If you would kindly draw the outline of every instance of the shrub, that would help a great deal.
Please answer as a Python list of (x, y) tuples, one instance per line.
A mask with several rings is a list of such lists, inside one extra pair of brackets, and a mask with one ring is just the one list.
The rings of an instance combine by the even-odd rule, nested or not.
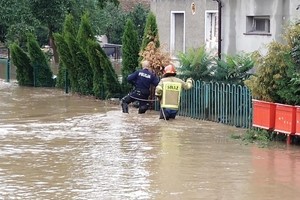
[(239, 84), (243, 85), (243, 81), (249, 78), (250, 74), (251, 75), (249, 71), (254, 67), (254, 61), (251, 54), (241, 53), (234, 55), (225, 55), (225, 58), (221, 60), (216, 61), (217, 65), (214, 71), (213, 78), (217, 81), (221, 81), (227, 83)]
[(210, 80), (211, 76), (211, 66), (213, 61), (213, 57), (206, 50), (204, 46), (203, 46), (199, 48), (192, 48), (188, 49), (187, 53), (180, 52), (178, 55), (179, 60), (180, 64), (179, 72), (180, 76), (184, 78), (188, 78), (190, 77), (196, 80), (203, 80), (205, 81)]

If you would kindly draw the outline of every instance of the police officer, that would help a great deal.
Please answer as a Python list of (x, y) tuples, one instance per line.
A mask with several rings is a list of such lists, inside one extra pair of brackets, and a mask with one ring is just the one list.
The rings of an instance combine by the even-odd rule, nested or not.
[(176, 77), (176, 70), (173, 64), (170, 64), (164, 68), (164, 72), (163, 77), (160, 81), (155, 90), (155, 94), (160, 100), (161, 111), (160, 112), (160, 119), (166, 119), (164, 120), (175, 119), (175, 116), (176, 117), (180, 103), (180, 97), (182, 89), (187, 89), (185, 90), (192, 88), (193, 84), (193, 80), (192, 78), (188, 78), (186, 82)]
[(126, 96), (122, 98), (122, 100), (121, 104), (123, 113), (128, 113), (128, 104), (133, 103), (131, 102), (137, 101), (139, 102), (139, 106), (138, 113), (141, 114), (145, 113), (148, 109), (148, 103), (147, 101), (150, 94), (150, 87), (152, 84), (155, 88), (159, 82), (159, 79), (150, 70), (150, 65), (149, 61), (145, 60), (141, 62), (142, 66), (142, 69), (136, 71), (128, 76), (127, 81), (135, 86), (132, 92), (131, 92)]

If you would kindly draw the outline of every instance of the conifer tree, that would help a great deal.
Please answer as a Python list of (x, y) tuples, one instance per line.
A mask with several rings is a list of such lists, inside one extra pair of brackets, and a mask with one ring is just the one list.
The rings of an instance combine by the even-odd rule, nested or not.
[(160, 44), (157, 25), (156, 20), (156, 18), (153, 12), (149, 12), (146, 23), (144, 33), (141, 49), (139, 55), (139, 60), (147, 60), (150, 62), (150, 66), (155, 72), (158, 76), (160, 76), (163, 70), (164, 66), (168, 65), (171, 61), (171, 57), (170, 53), (166, 50), (164, 46), (160, 46)]
[(90, 22), (88, 13), (84, 13), (81, 18), (81, 22), (79, 28), (77, 36), (77, 39), (81, 47), (85, 50), (87, 50), (87, 41), (90, 40), (96, 41)]
[[(66, 83), (67, 80), (67, 84), (70, 79), (68, 75), (66, 74), (67, 72), (67, 68), (71, 68), (73, 67), (72, 56), (69, 49), (68, 45), (64, 38), (62, 34), (56, 33), (54, 33), (54, 40), (57, 47), (57, 50), (60, 58), (59, 61), (60, 64), (58, 74), (57, 76), (56, 87), (62, 88), (65, 87)], [(74, 83), (71, 83), (71, 87), (74, 86)], [(74, 81), (74, 79), (71, 80)]]
[(23, 86), (33, 86), (33, 67), (32, 67), (30, 59), (26, 52), (19, 46), (15, 43), (14, 43), (10, 45), (11, 55), (12, 61), (13, 63), (16, 67), (16, 78), (18, 82), (18, 85)]
[(60, 65), (59, 70), (57, 78), (57, 82), (56, 86), (60, 88), (67, 86), (70, 81), (70, 86), (73, 92), (79, 91), (78, 90), (77, 75), (77, 71), (73, 63), (73, 59), (68, 45), (66, 41), (66, 35), (69, 34), (73, 36), (77, 35), (77, 32), (75, 26), (74, 17), (70, 14), (68, 14), (65, 18), (62, 34), (56, 33), (54, 35), (54, 39), (60, 59), (60, 61), (59, 59)]
[(127, 76), (135, 71), (135, 70), (138, 66), (139, 55), (138, 34), (133, 23), (131, 19), (128, 19), (126, 23), (125, 30), (122, 39), (122, 92), (127, 93), (132, 89), (132, 85), (127, 82)]
[(119, 81), (118, 82), (118, 77), (114, 69), (110, 60), (103, 50), (102, 47), (98, 53), (100, 58), (104, 58), (103, 59), (101, 62), (104, 69), (104, 80), (105, 88), (107, 88), (107, 90), (105, 94), (106, 98), (111, 97), (121, 97), (121, 85)]
[(147, 46), (150, 42), (154, 42), (156, 48), (158, 48), (160, 45), (159, 37), (158, 33), (158, 29), (156, 19), (156, 17), (153, 12), (149, 12), (149, 14), (148, 14), (144, 31), (144, 33), (141, 47), (141, 51), (143, 51)]
[(93, 84), (92, 80), (93, 74), (91, 73), (91, 69), (89, 61), (87, 55), (79, 44), (75, 37), (69, 33), (66, 33), (65, 38), (71, 53), (73, 61), (73, 65), (72, 69), (67, 69), (71, 72), (70, 73), (71, 82), (76, 83), (75, 91), (73, 92), (78, 92), (79, 94), (86, 95), (92, 95), (93, 93)]
[(75, 24), (74, 17), (70, 14), (68, 14), (65, 19), (63, 27), (63, 35), (64, 37), (66, 33), (70, 33), (71, 35), (76, 36), (77, 34), (77, 30)]
[(30, 60), (31, 58), (31, 63), (33, 67), (34, 75), (34, 86), (45, 87), (52, 87), (54, 86), (53, 75), (45, 54), (41, 49), (37, 41), (36, 37), (32, 33), (28, 33), (27, 36), (27, 46), (29, 54)]
[(96, 98), (104, 99), (105, 97), (105, 91), (107, 91), (107, 88), (105, 84), (104, 83), (104, 72), (103, 65), (106, 63), (102, 61), (105, 59), (101, 53), (102, 49), (100, 45), (100, 44), (93, 40), (88, 40), (87, 45), (87, 51), (89, 59), (89, 62), (93, 70), (93, 92)]

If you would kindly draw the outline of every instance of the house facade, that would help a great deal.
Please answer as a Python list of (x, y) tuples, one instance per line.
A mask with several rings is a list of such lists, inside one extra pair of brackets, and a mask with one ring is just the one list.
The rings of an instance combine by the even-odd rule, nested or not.
[(297, 10), (298, 5), (300, 5), (300, 0), (222, 0), (222, 40), (221, 44), (223, 53), (228, 54), (234, 54), (238, 52), (252, 52), (258, 50), (262, 53), (266, 53), (266, 44), (267, 44), (273, 41), (283, 42), (282, 34), (284, 34), (285, 26), (291, 22), (300, 19), (300, 12), (299, 7)]
[(190, 48), (196, 48), (202, 46), (206, 43), (212, 49), (216, 49), (217, 45), (217, 3), (211, 0), (152, 0), (151, 5), (151, 11), (156, 15), (156, 19), (159, 31), (159, 35), (160, 43), (166, 47), (175, 58), (178, 52), (186, 52)]
[[(298, 6), (300, 4), (300, 0), (152, 0), (151, 5), (151, 10), (156, 16), (159, 33), (160, 41), (173, 56), (175, 59), (178, 52), (184, 52), (191, 48), (196, 48), (205, 45), (207, 49), (214, 53), (220, 52), (222, 54), (235, 54), (239, 52), (252, 52), (258, 50), (263, 53), (266, 52), (266, 45), (272, 41), (282, 41), (282, 35), (286, 26), (289, 22), (300, 18), (300, 10)], [(219, 30), (219, 25), (222, 28)]]

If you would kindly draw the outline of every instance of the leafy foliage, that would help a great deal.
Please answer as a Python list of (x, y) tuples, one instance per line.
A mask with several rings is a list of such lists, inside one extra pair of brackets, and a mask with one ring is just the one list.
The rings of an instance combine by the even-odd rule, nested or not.
[(276, 134), (275, 132), (271, 132), (263, 129), (259, 129), (255, 128), (256, 129), (248, 129), (245, 134), (239, 135), (232, 134), (231, 137), (231, 138), (236, 139), (240, 139), (246, 144), (250, 144), (254, 143), (258, 145), (260, 147), (266, 147), (270, 145), (271, 141), (273, 141), (279, 139)]
[(134, 8), (128, 15), (128, 19), (129, 17), (133, 22), (137, 31), (138, 37), (138, 44), (141, 45), (143, 38), (144, 31), (147, 18), (147, 17), (149, 13), (149, 9), (144, 7), (141, 3), (138, 3)]
[(255, 62), (257, 70), (256, 74), (250, 77), (245, 83), (251, 90), (252, 94), (255, 98), (267, 101), (278, 102), (282, 102), (282, 98), (278, 95), (276, 91), (278, 91), (280, 87), (277, 81), (286, 76), (286, 71), (288, 67), (285, 61), (289, 51), (290, 51), (289, 47), (276, 42), (273, 42), (268, 45), (268, 52), (266, 56), (262, 56), (261, 54), (257, 53), (255, 57)]
[(257, 53), (256, 59), (257, 73), (255, 76), (251, 76), (249, 80), (245, 81), (245, 84), (249, 87), (252, 92), (254, 97), (258, 99), (280, 103), (296, 105), (300, 105), (300, 93), (299, 89), (300, 85), (299, 64), (299, 60), (298, 55), (300, 55), (299, 50), (299, 42), (300, 28), (298, 24), (292, 24), (287, 27), (286, 31), (283, 36), (286, 42), (285, 44), (281, 44), (277, 42), (273, 42), (268, 45), (268, 51), (266, 56), (263, 56)]
[(216, 69), (215, 69), (213, 78), (217, 81), (222, 81), (222, 82), (238, 84), (243, 84), (243, 81), (249, 78), (251, 74), (249, 72), (254, 66), (254, 61), (251, 54), (241, 53), (234, 55), (226, 55), (224, 59), (216, 61), (217, 65)]
[(113, 3), (114, 6), (118, 6), (119, 5), (119, 1), (117, 0), (96, 0), (98, 1), (98, 5), (100, 8), (104, 8), (108, 3)]
[(203, 46), (199, 48), (192, 48), (188, 49), (187, 53), (179, 52), (178, 57), (181, 67), (177, 70), (179, 71), (179, 75), (183, 77), (184, 78), (188, 78), (190, 77), (196, 80), (209, 80), (210, 78), (210, 74), (211, 70), (210, 68), (212, 64), (213, 58), (210, 54), (206, 51), (204, 46)]
[(165, 65), (166, 67), (171, 61), (171, 56), (169, 52), (161, 46), (162, 47), (156, 47), (155, 42), (151, 41), (142, 52), (139, 53), (140, 57), (144, 60), (148, 60), (150, 63), (150, 68), (159, 76), (161, 76)]
[(0, 41), (4, 43), (5, 42), (11, 44), (15, 42), (22, 47), (26, 46), (26, 37), (25, 33), (31, 31), (33, 34), (35, 29), (39, 24), (38, 20), (34, 16), (30, 9), (29, 5), (28, 0), (22, 0), (24, 1), (16, 0), (9, 0), (11, 1), (4, 0), (0, 0), (1, 9), (0, 22)]
[(118, 7), (117, 8), (114, 4), (108, 3), (102, 10), (97, 12), (92, 18), (93, 24), (96, 28), (95, 29), (96, 34), (101, 35), (106, 35), (108, 39), (109, 43), (120, 44), (121, 44), (122, 40), (122, 36), (123, 34), (126, 21), (126, 16), (125, 12)]
[(146, 60), (150, 61), (150, 66), (156, 74), (160, 76), (162, 73), (164, 66), (165, 66), (169, 64), (171, 60), (171, 56), (164, 46), (160, 46), (158, 31), (155, 15), (151, 12), (149, 12), (146, 23), (142, 42), (139, 54), (139, 61)]

